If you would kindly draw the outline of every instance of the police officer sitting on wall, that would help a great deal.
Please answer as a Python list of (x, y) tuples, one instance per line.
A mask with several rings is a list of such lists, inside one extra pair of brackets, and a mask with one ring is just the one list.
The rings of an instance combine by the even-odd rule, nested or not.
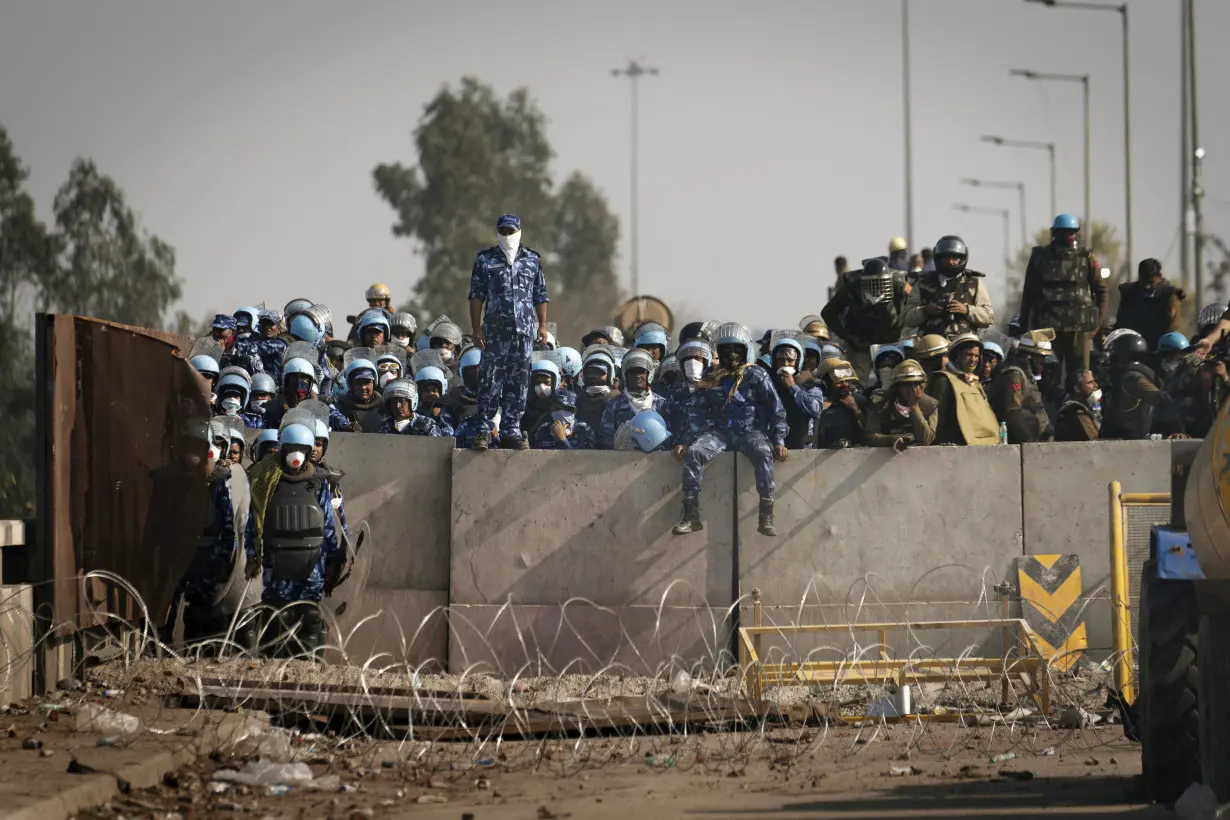
[(978, 373), (981, 351), (981, 341), (975, 333), (957, 335), (952, 341), (948, 364), (930, 375), (926, 393), (938, 401), (937, 444), (996, 445), (999, 439), (998, 421), (986, 397)]
[(871, 411), (868, 417), (864, 444), (873, 447), (895, 447), (900, 450), (910, 445), (930, 445), (935, 443), (938, 403), (924, 392), (927, 375), (916, 361), (904, 360), (894, 368), (891, 384), (871, 397)]
[(1051, 422), (1037, 380), (1046, 355), (1051, 352), (1051, 342), (1055, 334), (1050, 328), (1025, 332), (1014, 349), (1009, 353), (1007, 361), (999, 370), (988, 389), (991, 405), (998, 419), (1006, 425), (1009, 444), (1032, 443), (1051, 440), (1053, 434)]

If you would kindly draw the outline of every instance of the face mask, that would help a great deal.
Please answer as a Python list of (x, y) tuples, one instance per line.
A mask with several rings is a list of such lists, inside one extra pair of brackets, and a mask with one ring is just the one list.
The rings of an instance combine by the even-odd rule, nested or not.
[(843, 398), (851, 394), (851, 386), (849, 382), (842, 382), (834, 386), (833, 392), (838, 398)]
[(385, 372), (380, 374), (379, 382), (379, 386), (383, 389), (390, 381), (394, 380), (397, 376), (394, 372)]
[(798, 371), (792, 366), (784, 366), (778, 368), (777, 373), (783, 376), (792, 376)]
[(585, 389), (587, 394), (593, 396), (599, 396), (608, 394), (611, 389), (609, 385), (588, 385)]
[(894, 401), (894, 406), (897, 412), (902, 416), (908, 416), (910, 411), (909, 407), (898, 402)]
[(542, 384), (534, 385), (534, 390), (536, 395), (541, 398), (548, 397), (553, 393), (551, 385)]
[(284, 457), (284, 462), (289, 469), (296, 471), (302, 467), (306, 460), (306, 456), (302, 452), (296, 451), (289, 451)]
[(410, 340), (409, 336), (395, 336), (391, 339), (393, 344), (403, 348), (408, 348)]
[(301, 386), (296, 386), (287, 394), (289, 398), (293, 398), (297, 403), (307, 399), (311, 392), (309, 388)]
[(444, 349), (439, 349), (439, 351), (441, 358), (445, 363), (449, 363), (453, 361), (454, 357), (454, 353), (452, 350)]
[(638, 411), (650, 409), (652, 406), (653, 393), (646, 391), (640, 394), (626, 393), (628, 397), (630, 404)]
[(208, 461), (211, 463), (218, 461), (221, 456), (221, 451), (216, 447), (211, 447), (208, 451)]
[(405, 429), (406, 426), (410, 423), (411, 419), (404, 419), (402, 420), (396, 420), (394, 423), (395, 429), (399, 432)]
[(234, 416), (238, 414), (242, 406), (241, 402), (238, 398), (229, 396), (221, 401), (221, 408), (226, 415), (230, 416)]
[(498, 243), (503, 252), (510, 263), (515, 258), (519, 248), (521, 239), (521, 232), (519, 231), (509, 235), (498, 234)]
[(701, 378), (704, 368), (704, 363), (701, 359), (685, 359), (681, 364), (681, 369), (685, 377), (688, 381), (695, 382)]
[(1089, 399), (1090, 403), (1096, 404), (1100, 404), (1103, 396), (1103, 392), (1100, 388), (1091, 393)]
[(249, 402), (249, 409), (253, 412), (259, 413), (263, 411), (268, 401), (267, 399), (254, 399)]

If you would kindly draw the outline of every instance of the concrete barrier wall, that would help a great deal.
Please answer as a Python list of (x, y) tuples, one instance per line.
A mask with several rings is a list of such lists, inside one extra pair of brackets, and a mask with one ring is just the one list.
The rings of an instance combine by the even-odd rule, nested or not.
[[(742, 623), (750, 624), (750, 591), (760, 589), (767, 624), (830, 623), (1000, 617), (995, 582), (1015, 579), (1014, 558), (1023, 554), (1076, 553), (1081, 559), (1091, 646), (1109, 646), (1107, 483), (1118, 479), (1129, 493), (1169, 490), (1169, 447), (1167, 442), (1119, 442), (979, 448), (917, 448), (898, 456), (878, 450), (796, 452), (777, 466), (777, 539), (756, 533), (756, 495), (750, 463), (726, 454), (708, 466), (702, 503), (705, 531), (680, 538), (669, 534), (680, 508), (680, 463), (667, 454), (454, 451), (450, 441), (411, 437), (336, 435), (327, 459), (343, 469), (350, 528), (365, 519), (371, 527), (353, 577), (328, 603), (341, 612), (338, 625), (346, 633), (366, 615), (384, 613), (349, 639), (351, 657), (387, 652), (385, 663), (439, 661), (454, 670), (481, 668), (506, 672), (558, 669), (571, 662), (579, 673), (617, 663), (644, 675), (677, 658), (708, 665), (729, 647), (728, 608), (743, 595)], [(910, 634), (908, 647), (928, 643), (937, 655), (970, 645), (972, 635)], [(806, 645), (850, 645), (849, 636)]]
[[(338, 612), (337, 623), (349, 657), (363, 661), (383, 652), (379, 666), (403, 663), (416, 667), (427, 662), (443, 665), (447, 652), (447, 626), (443, 611), (449, 600), (449, 577), (452, 438), (433, 438), (350, 434), (334, 434), (325, 461), (344, 471), (345, 506), (352, 541), (356, 541), (364, 521), (369, 529), (357, 557), (351, 578), (324, 602)], [(356, 628), (365, 617), (379, 613), (376, 617)], [(330, 635), (330, 644), (342, 642)]]
[(1171, 446), (1168, 441), (1101, 442), (1023, 445), (1022, 450), (1022, 472), (1025, 554), (1075, 553), (1080, 556), (1083, 592), (1086, 599), (1086, 619), (1090, 648), (1105, 649), (1112, 647), (1109, 567), (1109, 482), (1119, 480), (1125, 493), (1169, 493)]
[[(998, 600), (991, 588), (1013, 570), (1012, 561), (1022, 550), (1020, 451), (1017, 447), (916, 448), (899, 455), (885, 449), (796, 452), (776, 467), (776, 538), (758, 534), (758, 498), (751, 463), (737, 458), (739, 587), (744, 597), (759, 588), (766, 624), (824, 624), (885, 621), (1000, 618)], [(950, 656), (987, 637), (918, 632), (890, 634), (888, 643), (900, 652), (921, 642), (933, 646), (936, 654)], [(851, 634), (831, 633), (824, 636), (765, 642), (765, 646), (789, 647), (793, 655), (815, 646), (850, 646)], [(857, 635), (861, 645), (875, 642), (875, 634)], [(742, 624), (751, 623), (744, 605)]]
[(670, 535), (681, 508), (681, 462), (666, 453), (587, 452), (565, 455), (547, 451), (470, 453), (458, 450), (453, 459), (450, 667), (456, 670), (478, 666), (514, 673), (522, 669), (559, 670), (575, 660), (578, 673), (620, 663), (640, 674), (652, 673), (673, 657), (700, 661), (725, 645), (723, 622), (733, 598), (733, 456), (723, 455), (706, 467), (702, 507), (707, 528), (684, 538)]

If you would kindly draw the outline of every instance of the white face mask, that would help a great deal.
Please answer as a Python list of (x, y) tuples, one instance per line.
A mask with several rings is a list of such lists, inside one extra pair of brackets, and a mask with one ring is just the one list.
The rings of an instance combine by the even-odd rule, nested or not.
[(218, 461), (221, 456), (221, 451), (216, 447), (211, 447), (208, 451), (208, 460), (211, 464)]
[(1103, 396), (1103, 391), (1099, 388), (1094, 391), (1090, 396), (1090, 403), (1100, 403)]
[(393, 344), (403, 348), (408, 348), (410, 340), (410, 336), (396, 336), (396, 335), (391, 338)]
[(536, 395), (541, 398), (545, 398), (551, 395), (553, 391), (551, 385), (542, 384), (534, 385), (534, 390)]
[(249, 402), (249, 409), (253, 412), (263, 412), (264, 408), (268, 401), (268, 399), (254, 399)]
[(593, 396), (599, 396), (608, 394), (611, 389), (609, 385), (588, 385), (585, 389), (587, 394)]
[(685, 379), (691, 382), (695, 382), (699, 380), (704, 370), (704, 363), (701, 359), (689, 358), (681, 362), (681, 369), (684, 375)]
[(498, 234), (498, 243), (503, 252), (510, 263), (514, 260), (519, 249), (521, 238), (521, 232), (519, 231), (509, 235)]
[(439, 349), (439, 351), (441, 358), (445, 363), (449, 363), (453, 361), (454, 357), (454, 351), (446, 349)]
[(394, 423), (395, 429), (399, 432), (403, 430), (410, 423), (411, 419), (407, 418), (402, 420), (396, 420)]
[(783, 376), (792, 376), (798, 371), (792, 366), (784, 366), (778, 368), (777, 373)]
[(292, 470), (297, 470), (301, 468), (306, 460), (305, 454), (299, 451), (290, 451), (285, 454), (284, 459), (286, 466)]
[(391, 381), (397, 378), (397, 374), (390, 371), (388, 372), (380, 373), (379, 385), (382, 389)]
[(242, 406), (240, 399), (229, 396), (221, 401), (221, 407), (224, 413), (229, 416), (234, 416), (238, 414)]

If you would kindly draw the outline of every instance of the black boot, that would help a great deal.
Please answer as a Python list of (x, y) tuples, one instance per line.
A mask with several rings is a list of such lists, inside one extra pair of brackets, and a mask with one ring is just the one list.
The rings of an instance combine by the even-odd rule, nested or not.
[(476, 433), (472, 449), (481, 452), (485, 452), (489, 449), (490, 435), (489, 431), (485, 427)]
[(698, 498), (689, 499), (683, 498), (683, 509), (680, 521), (671, 531), (675, 534), (679, 535), (703, 530), (703, 523), (700, 517), (699, 502)]
[(773, 499), (765, 499), (760, 499), (759, 512), (758, 532), (764, 535), (772, 537), (776, 536), (774, 520), (774, 503)]
[(530, 449), (529, 444), (524, 434), (520, 437), (516, 438), (510, 440), (510, 447), (515, 450), (522, 451)]

